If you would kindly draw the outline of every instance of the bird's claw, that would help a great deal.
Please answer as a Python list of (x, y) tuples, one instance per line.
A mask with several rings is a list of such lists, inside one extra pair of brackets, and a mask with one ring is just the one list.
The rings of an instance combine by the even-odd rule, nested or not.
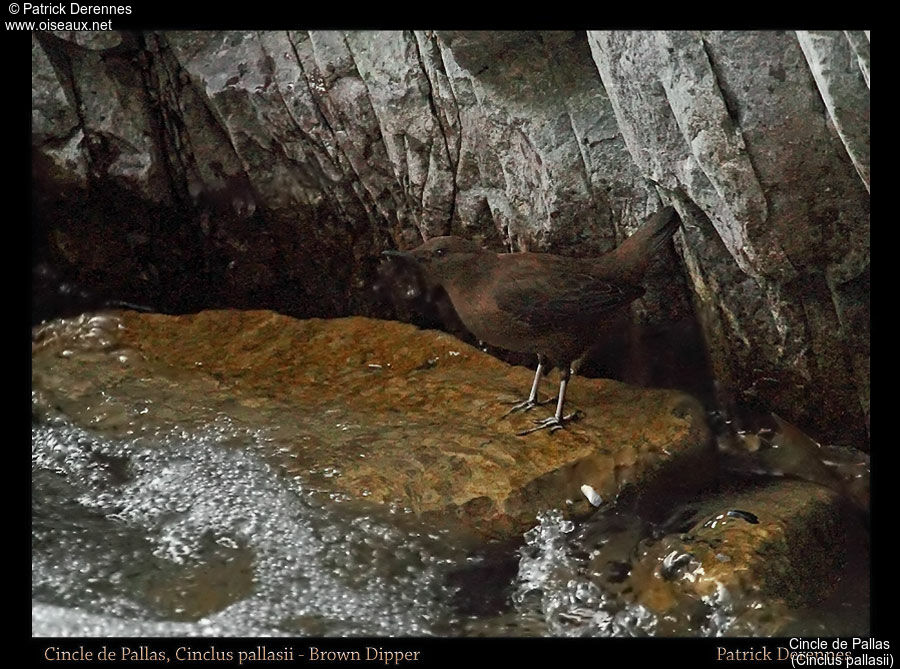
[(500, 418), (504, 418), (514, 413), (528, 411), (538, 406), (542, 406), (552, 402), (556, 402), (556, 398), (552, 398), (544, 401), (527, 399), (516, 403), (505, 413)]
[(538, 426), (518, 433), (517, 436), (522, 436), (545, 429), (549, 429), (551, 433), (564, 428), (566, 422), (570, 422), (578, 419), (583, 414), (578, 410), (570, 414), (562, 417), (552, 416), (542, 420), (537, 420), (533, 422)]

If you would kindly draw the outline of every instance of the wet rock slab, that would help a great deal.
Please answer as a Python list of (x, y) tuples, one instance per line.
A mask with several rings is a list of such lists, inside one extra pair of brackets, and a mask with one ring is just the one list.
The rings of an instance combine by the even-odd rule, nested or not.
[[(798, 624), (798, 612), (832, 595), (842, 579), (853, 580), (847, 564), (856, 553), (863, 555), (865, 541), (837, 492), (807, 481), (781, 480), (742, 491), (722, 494), (695, 503), (687, 531), (672, 533), (639, 551), (639, 557), (629, 577), (639, 603), (661, 616), (685, 615), (698, 606), (718, 612), (707, 624), (719, 626), (707, 631), (732, 635), (750, 634), (791, 635), (791, 625)], [(856, 591), (867, 587), (865, 581), (852, 586)], [(864, 631), (861, 626), (852, 630), (858, 634)], [(856, 619), (851, 624), (864, 625)]]
[(666, 521), (648, 522), (620, 503), (604, 507), (584, 522), (574, 523), (553, 512), (541, 513), (538, 526), (526, 533), (514, 598), (524, 612), (536, 611), (554, 636), (814, 636), (819, 635), (862, 636), (868, 635), (868, 534), (858, 515), (836, 491), (805, 481), (768, 478), (747, 486), (747, 482), (672, 502)]
[[(568, 400), (585, 415), (565, 430), (519, 437), (515, 434), (552, 410), (551, 405), (501, 419), (509, 404), (527, 393), (533, 373), (507, 365), (448, 335), (399, 323), (360, 318), (298, 320), (265, 311), (207, 311), (195, 315), (173, 316), (120, 311), (49, 322), (35, 329), (33, 345), (33, 411), (37, 414), (62, 414), (78, 425), (108, 434), (127, 436), (198, 428), (217, 421), (259, 435), (266, 459), (284, 473), (329, 496), (377, 503), (471, 529), (481, 536), (508, 536), (532, 526), (538, 510), (556, 507), (576, 516), (592, 510), (580, 488), (588, 484), (603, 500), (614, 496), (623, 486), (659, 472), (670, 462), (708, 457), (708, 435), (702, 410), (695, 400), (679, 392), (642, 389), (607, 380), (576, 378), (570, 386)], [(545, 381), (548, 392), (555, 387), (555, 377)]]

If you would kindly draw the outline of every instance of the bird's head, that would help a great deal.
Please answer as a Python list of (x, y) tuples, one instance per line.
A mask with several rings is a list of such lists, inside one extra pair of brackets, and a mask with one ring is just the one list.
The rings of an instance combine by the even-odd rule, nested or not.
[(413, 263), (419, 267), (427, 277), (438, 282), (443, 282), (455, 276), (473, 261), (474, 257), (481, 254), (490, 253), (472, 241), (452, 236), (442, 236), (430, 239), (418, 247), (408, 251), (384, 251), (383, 254), (389, 257), (400, 258)]

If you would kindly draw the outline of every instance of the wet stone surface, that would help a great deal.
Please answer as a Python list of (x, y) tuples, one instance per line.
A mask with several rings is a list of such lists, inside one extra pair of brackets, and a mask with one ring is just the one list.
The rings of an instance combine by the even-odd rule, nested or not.
[(176, 317), (121, 311), (48, 322), (33, 332), (32, 469), (32, 633), (49, 636), (469, 635), (474, 636), (747, 635), (864, 635), (868, 627), (868, 539), (863, 464), (822, 470), (821, 458), (834, 456), (783, 421), (754, 441), (746, 430), (715, 450), (698, 403), (683, 394), (576, 377), (569, 386), (571, 406), (585, 415), (560, 432), (515, 436), (553, 406), (503, 418), (502, 413), (530, 387), (531, 371), (507, 365), (447, 335), (397, 323), (358, 318), (299, 321), (269, 312), (219, 311)]
[(687, 636), (810, 636), (823, 635), (862, 636), (868, 629), (868, 540), (865, 531), (833, 491), (808, 482), (784, 480), (742, 490), (721, 491), (675, 507), (669, 519), (650, 524), (629, 510), (610, 505), (579, 525), (554, 512), (540, 514), (538, 525), (525, 535), (513, 599), (519, 616), (540, 619), (553, 636)]
[[(288, 475), (323, 493), (410, 510), (418, 516), (452, 523), (485, 536), (507, 537), (530, 528), (539, 510), (559, 507), (576, 516), (592, 509), (581, 487), (587, 485), (602, 499), (613, 498), (625, 484), (639, 480), (680, 456), (703, 457), (709, 447), (703, 412), (695, 400), (678, 392), (639, 389), (612, 381), (575, 378), (567, 399), (585, 415), (562, 431), (518, 437), (516, 433), (552, 410), (552, 405), (502, 419), (509, 404), (526, 394), (533, 376), (527, 369), (509, 366), (445, 334), (398, 323), (361, 318), (296, 320), (269, 312), (216, 311), (177, 317), (123, 311), (52, 322), (35, 330), (33, 360), (34, 411), (63, 414), (75, 424), (108, 435), (130, 436), (150, 432), (195, 428), (223, 419), (261, 435), (261, 455)], [(556, 385), (553, 377), (544, 381), (548, 391)]]

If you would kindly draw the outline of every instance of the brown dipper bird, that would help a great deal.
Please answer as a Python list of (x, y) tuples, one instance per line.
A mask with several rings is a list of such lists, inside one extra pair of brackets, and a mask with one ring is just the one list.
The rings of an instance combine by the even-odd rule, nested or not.
[(483, 249), (474, 242), (451, 236), (435, 237), (409, 252), (385, 251), (385, 255), (402, 257), (415, 262), (427, 279), (443, 287), (464, 325), (481, 341), (508, 350), (538, 354), (538, 365), (529, 397), (508, 411), (526, 411), (536, 406), (540, 377), (549, 363), (561, 369), (561, 379), (555, 415), (537, 423), (538, 427), (518, 433), (522, 435), (547, 428), (554, 432), (575, 415), (564, 416), (563, 409), (566, 389), (574, 363), (576, 371), (584, 355), (597, 340), (599, 327), (613, 314), (645, 293), (639, 283), (651, 259), (677, 229), (679, 220), (673, 207), (666, 207), (654, 215), (616, 249), (598, 258), (582, 259), (542, 253), (521, 253), (499, 254)]

